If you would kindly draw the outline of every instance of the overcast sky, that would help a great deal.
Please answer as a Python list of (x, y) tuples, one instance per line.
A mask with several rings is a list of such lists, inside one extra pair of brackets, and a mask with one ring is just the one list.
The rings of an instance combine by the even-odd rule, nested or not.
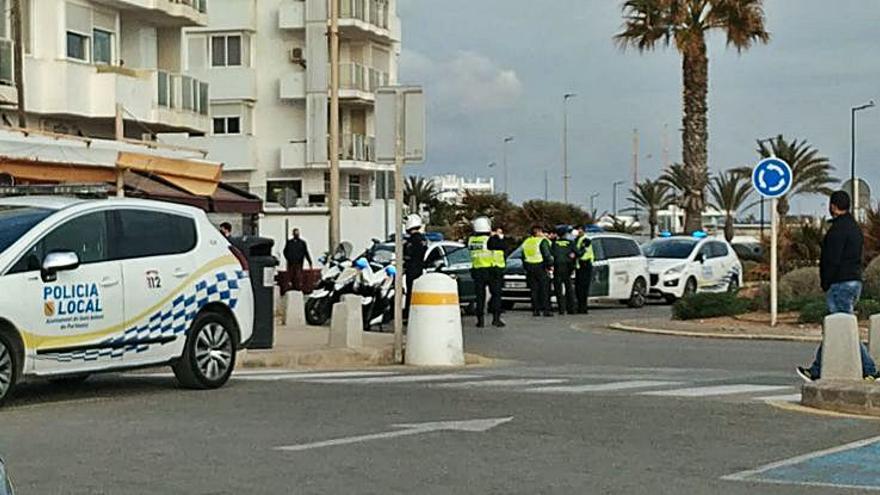
[[(398, 0), (404, 33), (400, 81), (423, 84), (428, 95), (428, 161), (408, 171), (415, 174), (459, 173), (467, 176), (495, 174), (498, 189), (502, 188), (500, 167), (489, 169), (486, 164), (502, 161), (502, 137), (511, 134), (516, 140), (509, 145), (510, 189), (515, 201), (544, 197), (544, 170), (550, 170), (550, 198), (561, 199), (562, 94), (573, 91), (578, 97), (570, 102), (569, 161), (572, 178), (569, 198), (585, 205), (590, 194), (599, 192), (598, 209), (611, 209), (612, 181), (632, 179), (632, 129), (640, 129), (642, 177), (657, 175), (663, 166), (663, 134), (667, 131), (670, 161), (680, 161), (681, 81), (680, 58), (672, 48), (644, 54), (617, 49), (610, 38), (621, 28), (620, 0)], [(709, 161), (712, 171), (756, 162), (755, 139), (779, 134), (809, 141), (831, 160), (843, 180), (849, 176), (850, 107), (880, 97), (880, 0), (766, 0), (767, 27), (773, 39), (740, 55), (726, 48), (723, 38), (710, 39)], [(861, 174), (880, 197), (880, 108), (859, 113), (857, 161)], [(795, 199), (794, 211), (819, 212), (819, 198)]]

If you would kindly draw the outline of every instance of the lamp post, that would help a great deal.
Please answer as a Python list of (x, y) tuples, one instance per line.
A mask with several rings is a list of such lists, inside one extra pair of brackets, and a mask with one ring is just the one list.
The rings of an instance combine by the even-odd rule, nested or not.
[(574, 93), (567, 93), (563, 95), (563, 199), (565, 203), (568, 203), (568, 193), (570, 177), (568, 167), (568, 117), (567, 104), (570, 99), (578, 96)]
[(859, 185), (856, 178), (856, 112), (871, 108), (875, 106), (874, 100), (870, 100), (868, 103), (851, 108), (851, 181), (852, 211), (858, 217), (859, 201)]
[(617, 203), (617, 190), (620, 185), (624, 184), (624, 181), (616, 181), (614, 182), (613, 183), (613, 213), (616, 218), (618, 214)]
[(509, 195), (508, 182), (509, 178), (508, 167), (507, 144), (514, 141), (514, 136), (508, 136), (503, 139), (503, 159), (504, 191), (505, 195)]
[(600, 193), (595, 193), (591, 195), (590, 195), (589, 199), (590, 205), (590, 213), (592, 216), (592, 212), (595, 211), (594, 204), (596, 198), (600, 196)]

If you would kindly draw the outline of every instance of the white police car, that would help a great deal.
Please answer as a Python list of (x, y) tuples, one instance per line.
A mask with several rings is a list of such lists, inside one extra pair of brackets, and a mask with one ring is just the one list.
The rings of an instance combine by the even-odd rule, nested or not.
[(153, 201), (126, 199), (84, 200), (50, 197), (0, 198), (0, 404), (19, 380), (30, 377), (44, 377), (63, 382), (78, 382), (95, 372), (170, 363), (179, 382), (189, 388), (215, 388), (224, 385), (234, 368), (237, 350), (251, 337), (253, 325), (253, 296), (245, 258), (212, 226), (203, 210)]
[(648, 260), (651, 283), (650, 296), (665, 298), (670, 303), (683, 296), (701, 291), (736, 291), (742, 284), (742, 266), (733, 248), (722, 238), (709, 237), (704, 232), (698, 232), (691, 236), (672, 236), (667, 233), (643, 246), (643, 250)]

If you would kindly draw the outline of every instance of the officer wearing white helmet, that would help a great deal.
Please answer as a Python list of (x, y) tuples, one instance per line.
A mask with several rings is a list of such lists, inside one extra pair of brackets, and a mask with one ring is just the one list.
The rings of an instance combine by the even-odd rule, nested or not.
[(467, 246), (470, 253), (472, 264), (472, 278), (474, 282), (476, 293), (476, 305), (477, 327), (481, 328), (485, 326), (486, 289), (488, 288), (491, 295), (489, 311), (493, 316), (492, 325), (496, 327), (504, 327), (505, 323), (501, 320), (502, 302), (501, 295), (504, 269), (506, 265), (504, 243), (499, 235), (490, 235), (492, 228), (490, 220), (486, 217), (478, 217), (473, 222), (473, 235), (468, 239)]
[(404, 311), (404, 319), (408, 319), (412, 293), (413, 282), (422, 275), (424, 271), (424, 263), (427, 250), (427, 240), (420, 231), (423, 225), (421, 217), (417, 214), (412, 214), (407, 217), (405, 224), (406, 236), (403, 248), (404, 260), (404, 272), (406, 284), (406, 299)]

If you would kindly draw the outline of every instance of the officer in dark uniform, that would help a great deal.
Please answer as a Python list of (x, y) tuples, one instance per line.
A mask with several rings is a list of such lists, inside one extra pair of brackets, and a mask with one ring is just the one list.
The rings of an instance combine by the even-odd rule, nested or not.
[(576, 281), (575, 279), (578, 309), (578, 313), (583, 314), (588, 314), (588, 302), (592, 277), (594, 254), (593, 247), (590, 240), (586, 235), (585, 229), (579, 232), (575, 245), (577, 256), (577, 262)]
[(542, 314), (548, 317), (553, 316), (550, 306), (550, 275), (553, 269), (553, 259), (550, 247), (550, 241), (545, 237), (543, 228), (537, 224), (531, 227), (531, 235), (522, 243), (523, 253), (523, 264), (526, 275), (527, 283), (531, 293), (533, 315), (538, 317)]
[(476, 292), (476, 302), (477, 328), (485, 327), (484, 317), (486, 302), (486, 289), (488, 288), (491, 295), (489, 312), (493, 315), (492, 325), (499, 328), (506, 326), (501, 319), (502, 305), (501, 292), (503, 281), (503, 274), (505, 263), (503, 239), (496, 235), (490, 235), (491, 230), (491, 223), (487, 217), (479, 217), (473, 221), (474, 234), (468, 240), (467, 245), (471, 256), (472, 266), (471, 272)]
[(404, 312), (404, 320), (408, 319), (412, 295), (413, 282), (422, 275), (424, 271), (424, 264), (427, 251), (427, 240), (420, 230), (422, 227), (422, 221), (419, 215), (413, 214), (408, 217), (406, 223), (406, 229), (407, 237), (404, 243), (403, 249), (404, 259), (404, 271), (406, 283), (406, 298)]
[(554, 262), (554, 271), (553, 284), (558, 307), (558, 311), (560, 315), (575, 313), (575, 296), (572, 278), (574, 274), (577, 255), (574, 241), (570, 236), (573, 229), (567, 225), (557, 225), (556, 230), (557, 238), (553, 241), (552, 250)]

